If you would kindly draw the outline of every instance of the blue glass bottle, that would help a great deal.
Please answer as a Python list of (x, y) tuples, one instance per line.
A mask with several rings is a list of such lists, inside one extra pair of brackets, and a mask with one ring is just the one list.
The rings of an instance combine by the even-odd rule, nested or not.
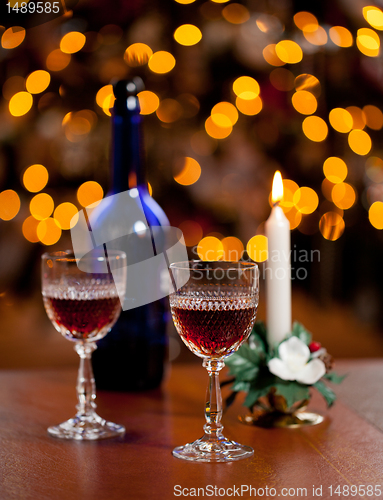
[[(166, 332), (167, 312), (167, 299), (165, 298), (151, 303), (122, 312), (116, 324), (108, 335), (98, 342), (98, 348), (93, 354), (92, 360), (96, 384), (99, 389), (118, 390), (143, 390), (158, 387), (162, 379), (167, 346)], [(128, 263), (141, 262), (150, 257), (150, 250), (158, 254), (164, 250), (166, 241), (164, 227), (169, 225), (166, 215), (149, 193), (145, 170), (142, 130), (142, 120), (137, 94), (144, 88), (141, 78), (118, 81), (114, 86), (115, 102), (112, 114), (112, 188), (108, 195), (114, 195), (133, 189), (141, 203), (149, 230), (145, 236), (151, 238), (151, 244), (143, 247), (138, 239), (143, 237), (139, 232), (136, 241), (133, 235), (123, 249), (128, 255)], [(99, 210), (95, 210), (91, 217), (91, 226), (93, 231), (102, 226), (112, 227), (116, 220), (116, 211), (121, 209), (115, 205), (115, 197), (110, 196)], [(154, 275), (149, 287), (161, 287), (160, 277)], [(144, 255), (143, 248), (149, 249), (148, 255)]]

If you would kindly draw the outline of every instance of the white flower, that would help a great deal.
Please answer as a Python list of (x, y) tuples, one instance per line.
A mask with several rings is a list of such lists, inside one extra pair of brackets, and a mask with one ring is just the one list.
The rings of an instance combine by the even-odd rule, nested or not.
[(313, 359), (309, 361), (310, 355), (310, 351), (307, 345), (297, 337), (293, 336), (281, 343), (278, 350), (280, 358), (274, 358), (269, 361), (268, 365), (270, 372), (284, 380), (295, 380), (303, 384), (311, 385), (318, 381), (326, 372), (325, 364), (319, 359)]

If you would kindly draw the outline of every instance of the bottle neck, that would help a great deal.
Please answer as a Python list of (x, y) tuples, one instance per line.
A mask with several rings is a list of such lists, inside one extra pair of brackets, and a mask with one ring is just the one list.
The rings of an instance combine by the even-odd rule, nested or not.
[[(147, 189), (142, 130), (142, 121), (139, 108), (138, 99), (129, 97), (131, 109), (128, 109), (129, 101), (126, 106), (116, 102), (112, 114), (112, 134), (113, 140), (112, 155), (112, 193), (122, 192), (137, 187), (143, 189)], [(135, 106), (134, 103), (133, 99), (137, 100)]]

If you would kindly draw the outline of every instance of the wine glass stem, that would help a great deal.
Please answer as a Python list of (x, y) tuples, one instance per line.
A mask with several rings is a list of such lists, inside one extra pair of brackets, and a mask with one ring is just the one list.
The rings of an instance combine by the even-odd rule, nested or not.
[(222, 434), (223, 425), (221, 424), (222, 410), (222, 398), (219, 380), (219, 371), (224, 367), (224, 363), (222, 360), (212, 359), (205, 359), (203, 362), (203, 366), (207, 369), (209, 376), (208, 385), (206, 395), (205, 415), (206, 423), (204, 426), (205, 435), (214, 440), (219, 439)]
[(78, 403), (76, 407), (78, 411), (77, 416), (89, 416), (93, 414), (96, 407), (95, 401), (96, 395), (95, 383), (91, 361), (92, 352), (97, 348), (96, 343), (84, 343), (82, 342), (75, 345), (75, 349), (80, 357), (80, 364), (79, 368), (76, 388), (77, 392)]

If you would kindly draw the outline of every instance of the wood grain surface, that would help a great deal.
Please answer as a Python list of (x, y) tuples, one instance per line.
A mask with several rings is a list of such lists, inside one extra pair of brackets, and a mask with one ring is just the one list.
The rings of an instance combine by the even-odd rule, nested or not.
[[(339, 400), (332, 409), (327, 410), (320, 397), (314, 396), (310, 409), (325, 412), (325, 422), (317, 426), (300, 429), (277, 429), (267, 430), (240, 424), (238, 414), (244, 411), (239, 402), (224, 414), (225, 433), (228, 437), (253, 447), (255, 451), (254, 458), (226, 464), (189, 463), (172, 457), (171, 452), (174, 447), (196, 439), (202, 434), (204, 397), (207, 374), (200, 365), (173, 365), (161, 390), (142, 393), (125, 393), (99, 392), (97, 397), (98, 411), (103, 417), (125, 425), (128, 433), (122, 438), (93, 442), (62, 441), (48, 436), (46, 428), (74, 415), (76, 371), (72, 369), (45, 369), (4, 371), (0, 372), (0, 499), (67, 500), (97, 500), (154, 499), (165, 500), (185, 497), (174, 495), (182, 489), (191, 496), (192, 488), (201, 488), (206, 493), (216, 486), (219, 490), (211, 498), (259, 498), (245, 491), (246, 486), (257, 488), (275, 488), (278, 496), (283, 497), (282, 488), (292, 489), (289, 498), (318, 498), (312, 490), (322, 487), (322, 498), (381, 498), (381, 495), (335, 495), (334, 488), (354, 485), (383, 485), (383, 432), (371, 422)], [(355, 377), (352, 382), (356, 393), (361, 392), (368, 379)], [(355, 363), (339, 363), (338, 371), (351, 371)], [(226, 489), (244, 486), (242, 496), (230, 496), (235, 490)], [(383, 375), (383, 361), (374, 361), (376, 367)], [(383, 414), (383, 398), (379, 402)], [(329, 486), (334, 487), (331, 497)]]

